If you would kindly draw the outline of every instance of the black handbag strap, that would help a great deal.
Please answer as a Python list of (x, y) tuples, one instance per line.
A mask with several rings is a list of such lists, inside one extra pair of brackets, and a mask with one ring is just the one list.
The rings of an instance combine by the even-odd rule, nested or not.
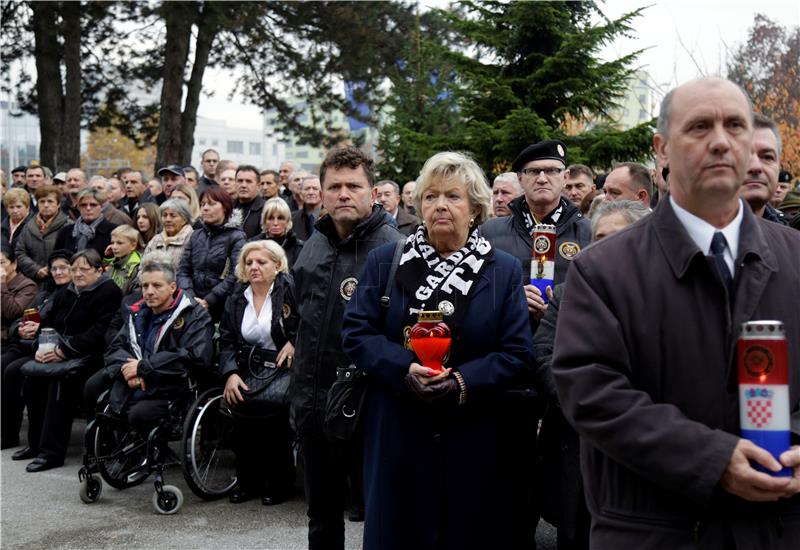
[(397, 241), (385, 289), (380, 301), (381, 306), (385, 308), (389, 308), (391, 303), (390, 295), (394, 282), (397, 270), (402, 254), (405, 242), (402, 238), (401, 240)]

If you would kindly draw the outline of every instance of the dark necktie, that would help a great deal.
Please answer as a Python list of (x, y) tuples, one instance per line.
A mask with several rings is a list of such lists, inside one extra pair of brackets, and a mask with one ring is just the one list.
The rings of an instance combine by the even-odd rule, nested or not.
[(720, 231), (714, 233), (711, 243), (710, 250), (715, 262), (717, 270), (728, 290), (728, 295), (731, 300), (733, 296), (733, 278), (724, 256), (725, 251), (727, 244), (725, 237)]

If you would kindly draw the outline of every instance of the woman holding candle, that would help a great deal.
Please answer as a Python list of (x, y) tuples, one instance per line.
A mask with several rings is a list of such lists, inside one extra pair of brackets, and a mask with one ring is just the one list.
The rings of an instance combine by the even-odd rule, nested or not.
[[(532, 360), (532, 343), (519, 261), (491, 246), (476, 229), (488, 216), (490, 202), (489, 187), (484, 175), (473, 159), (455, 152), (436, 154), (425, 163), (415, 188), (415, 209), (422, 214), (423, 225), (406, 240), (390, 295), (389, 308), (380, 306), (395, 246), (387, 244), (371, 253), (355, 295), (346, 309), (343, 327), (343, 348), (371, 382), (363, 417), (366, 518), (364, 548), (504, 548), (504, 489), (498, 430), (503, 421), (496, 403)], [(449, 331), (451, 343), (441, 371), (435, 358), (419, 359), (430, 351), (426, 337), (439, 344)]]

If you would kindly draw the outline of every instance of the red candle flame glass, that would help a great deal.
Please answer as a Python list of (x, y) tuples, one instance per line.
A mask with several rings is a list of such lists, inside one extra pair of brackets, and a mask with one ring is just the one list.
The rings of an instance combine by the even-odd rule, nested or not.
[(451, 343), (451, 331), (444, 321), (442, 312), (438, 311), (420, 311), (418, 321), (412, 328), (409, 337), (410, 344), (423, 366), (430, 368), (437, 374), (443, 371), (443, 362), (449, 351)]

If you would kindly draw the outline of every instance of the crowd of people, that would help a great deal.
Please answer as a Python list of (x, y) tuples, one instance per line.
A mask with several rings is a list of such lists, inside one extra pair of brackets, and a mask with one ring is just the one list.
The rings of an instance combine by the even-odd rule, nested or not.
[[(310, 549), (344, 548), (344, 514), (364, 524), (364, 548), (534, 548), (539, 517), (558, 527), (558, 548), (793, 548), (800, 539), (800, 322), (800, 189), (780, 167), (781, 137), (777, 123), (753, 111), (745, 92), (724, 79), (703, 78), (673, 89), (661, 104), (653, 167), (622, 161), (601, 174), (569, 160), (567, 144), (553, 139), (529, 145), (492, 183), (467, 153), (439, 152), (426, 161), (413, 181), (379, 180), (371, 158), (351, 145), (330, 150), (315, 175), (286, 160), (276, 171), (225, 161), (211, 148), (202, 154), (200, 170), (171, 164), (151, 178), (132, 168), (90, 178), (78, 167), (54, 176), (46, 166), (19, 167), (2, 186), (2, 445), (32, 473), (62, 466), (76, 410), (92, 419), (101, 395), (109, 389), (108, 407), (143, 433), (156, 423), (194, 375), (219, 386), (238, 423), (233, 438), (238, 483), (229, 496), (232, 504), (259, 498), (265, 506), (279, 504), (295, 496), (296, 456), (302, 461)], [(780, 320), (787, 331), (793, 446), (776, 457), (740, 436), (734, 347), (740, 323), (750, 320)], [(355, 436), (350, 441), (330, 436), (325, 407), (340, 368), (351, 366), (365, 375), (367, 391)], [(249, 371), (268, 363), (291, 380), (286, 403), (264, 414), (246, 381)], [(532, 283), (533, 231), (542, 223), (555, 228), (553, 284), (543, 291)], [(423, 360), (413, 341), (423, 318), (444, 322), (450, 344), (441, 369)], [(42, 376), (35, 368), (66, 364), (70, 375)], [(25, 408), (29, 417), (24, 447), (20, 435)], [(793, 477), (772, 477), (783, 466), (793, 468)]]

